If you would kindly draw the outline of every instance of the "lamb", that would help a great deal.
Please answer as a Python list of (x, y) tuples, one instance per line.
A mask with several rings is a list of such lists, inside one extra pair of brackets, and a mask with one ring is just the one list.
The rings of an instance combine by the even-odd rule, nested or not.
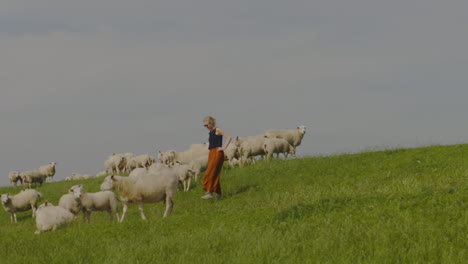
[(208, 156), (202, 156), (190, 162), (189, 165), (192, 169), (194, 172), (194, 176), (196, 182), (200, 173), (206, 170), (208, 165)]
[(47, 176), (38, 171), (33, 170), (31, 171), (20, 172), (20, 174), (19, 174), (22, 180), (24, 186), (27, 183), (30, 188), (33, 183), (40, 185), (38, 186), (41, 186), (44, 181), (46, 177)]
[(174, 155), (174, 162), (177, 162), (181, 164), (188, 164), (192, 161), (196, 159), (204, 156), (208, 156), (209, 152), (207, 144), (192, 144), (189, 149), (183, 152), (181, 152), (173, 151)]
[(42, 166), (39, 167), (39, 172), (46, 176), (45, 180), (47, 180), (49, 177), (50, 181), (51, 181), (56, 172), (55, 165), (56, 167), (56, 162), (52, 162), (46, 165)]
[(77, 215), (82, 209), (81, 203), (80, 199), (75, 196), (74, 194), (70, 193), (62, 195), (59, 201), (59, 206), (70, 211), (73, 215)]
[(288, 143), (285, 139), (279, 138), (266, 138), (264, 142), (264, 151), (268, 159), (269, 159), (273, 156), (272, 155), (276, 153), (278, 158), (280, 153), (282, 153), (287, 159), (288, 154), (290, 154), (295, 157), (295, 150), (293, 146)]
[(241, 158), (241, 166), (245, 165), (248, 160), (249, 160), (254, 163), (254, 157), (258, 156), (262, 156), (262, 158), (265, 154), (263, 146), (264, 144), (265, 139), (264, 135), (256, 135), (258, 136), (253, 136), (242, 138), (236, 137), (235, 142), (234, 140), (235, 145), (239, 148), (239, 153)]
[(92, 211), (107, 211), (109, 215), (111, 222), (113, 219), (112, 213), (115, 213), (118, 220), (120, 217), (118, 210), (118, 199), (115, 194), (111, 191), (104, 191), (93, 193), (89, 193), (84, 190), (82, 185), (74, 185), (69, 189), (69, 193), (73, 194), (76, 198), (80, 199), (82, 209), (83, 213), (84, 221), (89, 223)]
[(37, 207), (37, 203), (43, 198), (42, 194), (33, 189), (27, 189), (22, 191), (15, 195), (8, 194), (1, 194), (1, 201), (5, 211), (11, 213), (11, 222), (17, 222), (17, 217), (15, 213), (25, 211), (32, 209), (32, 217), (35, 217)]
[(288, 143), (292, 145), (294, 149), (301, 144), (301, 142), (306, 132), (306, 127), (302, 125), (300, 127), (299, 125), (296, 129), (284, 130), (269, 130), (265, 132), (265, 137), (268, 138), (281, 138), (285, 139)]
[(52, 231), (68, 226), (74, 219), (75, 217), (72, 213), (65, 209), (59, 206), (53, 206), (50, 202), (46, 202), (40, 206), (37, 210), (36, 225), (37, 231), (36, 229), (35, 234), (40, 234), (41, 232)]
[(147, 172), (136, 177), (125, 177), (112, 175), (106, 177), (100, 188), (102, 190), (115, 190), (120, 193), (120, 198), (123, 204), (124, 203), (122, 216), (120, 222), (124, 220), (129, 204), (135, 203), (138, 204), (142, 220), (147, 219), (143, 211), (143, 203), (156, 203), (161, 201), (165, 201), (166, 207), (164, 214), (164, 218), (171, 215), (173, 207), (173, 199), (177, 191), (178, 183), (178, 178), (175, 172), (168, 169), (162, 169), (157, 171), (150, 170), (146, 170)]
[(177, 175), (180, 182), (182, 182), (183, 186), (183, 191), (185, 192), (189, 191), (190, 186), (192, 177), (194, 176), (194, 171), (189, 165), (185, 164), (180, 164), (178, 163), (171, 169), (175, 171)]
[(116, 173), (123, 173), (125, 170), (127, 162), (125, 158), (124, 154), (119, 154), (113, 153), (113, 154), (109, 156), (107, 160), (104, 162), (104, 166), (107, 173), (111, 174)]
[(20, 177), (20, 173), (17, 171), (10, 171), (8, 177), (11, 184), (12, 185), (16, 186), (18, 181), (20, 181), (22, 185), (22, 178)]

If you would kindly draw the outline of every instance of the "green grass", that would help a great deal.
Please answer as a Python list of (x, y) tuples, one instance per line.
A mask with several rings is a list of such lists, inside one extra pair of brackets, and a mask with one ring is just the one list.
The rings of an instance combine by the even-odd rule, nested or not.
[[(131, 206), (124, 223), (110, 223), (105, 212), (92, 213), (91, 224), (84, 224), (81, 213), (70, 227), (34, 236), (35, 226), (29, 212), (19, 213), (17, 224), (12, 224), (8, 213), (0, 213), (0, 258), (2, 263), (236, 263), (465, 263), (468, 258), (467, 228), (468, 220), (468, 145), (436, 146), (413, 149), (401, 149), (324, 157), (310, 157), (293, 160), (276, 160), (263, 162), (241, 169), (225, 169), (221, 177), (225, 200), (206, 201), (199, 199), (203, 193), (199, 182), (187, 193), (180, 192), (176, 195), (173, 216), (163, 219), (164, 205), (160, 204), (145, 205), (145, 213), (149, 220), (142, 221), (136, 206)], [(57, 204), (58, 198), (77, 182), (55, 182), (39, 188), (47, 200)], [(81, 181), (88, 192), (98, 191), (102, 178)], [(21, 187), (0, 188), (0, 193), (19, 191)]]

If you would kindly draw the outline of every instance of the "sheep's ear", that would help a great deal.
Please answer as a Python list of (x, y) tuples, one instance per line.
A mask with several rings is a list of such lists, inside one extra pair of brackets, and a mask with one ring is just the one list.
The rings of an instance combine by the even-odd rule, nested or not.
[(111, 175), (110, 179), (112, 180), (116, 180), (115, 179), (114, 175)]

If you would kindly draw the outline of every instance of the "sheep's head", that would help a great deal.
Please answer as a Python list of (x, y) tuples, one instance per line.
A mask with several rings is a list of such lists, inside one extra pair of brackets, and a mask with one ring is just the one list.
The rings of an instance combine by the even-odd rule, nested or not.
[(298, 126), (297, 129), (299, 130), (300, 134), (305, 134), (306, 132), (306, 126), (302, 125), (300, 126)]
[(81, 198), (82, 194), (83, 196), (84, 190), (82, 186), (83, 185), (75, 185), (73, 186), (69, 189), (69, 193), (73, 194), (76, 198)]
[(100, 187), (100, 190), (103, 191), (108, 190), (112, 190), (113, 188), (113, 183), (115, 180), (115, 176), (113, 175), (109, 176), (107, 176), (104, 180)]
[(11, 199), (11, 194), (7, 193), (8, 194), (2, 194), (1, 196), (1, 200), (3, 204), (5, 204), (9, 203), (9, 202)]

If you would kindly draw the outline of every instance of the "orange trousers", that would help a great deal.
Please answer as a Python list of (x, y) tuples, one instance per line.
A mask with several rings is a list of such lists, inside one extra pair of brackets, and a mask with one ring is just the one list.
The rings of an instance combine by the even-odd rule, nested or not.
[(224, 159), (224, 151), (218, 151), (217, 148), (209, 149), (208, 165), (204, 175), (203, 183), (202, 188), (206, 191), (214, 192), (221, 195), (220, 176), (223, 165)]

